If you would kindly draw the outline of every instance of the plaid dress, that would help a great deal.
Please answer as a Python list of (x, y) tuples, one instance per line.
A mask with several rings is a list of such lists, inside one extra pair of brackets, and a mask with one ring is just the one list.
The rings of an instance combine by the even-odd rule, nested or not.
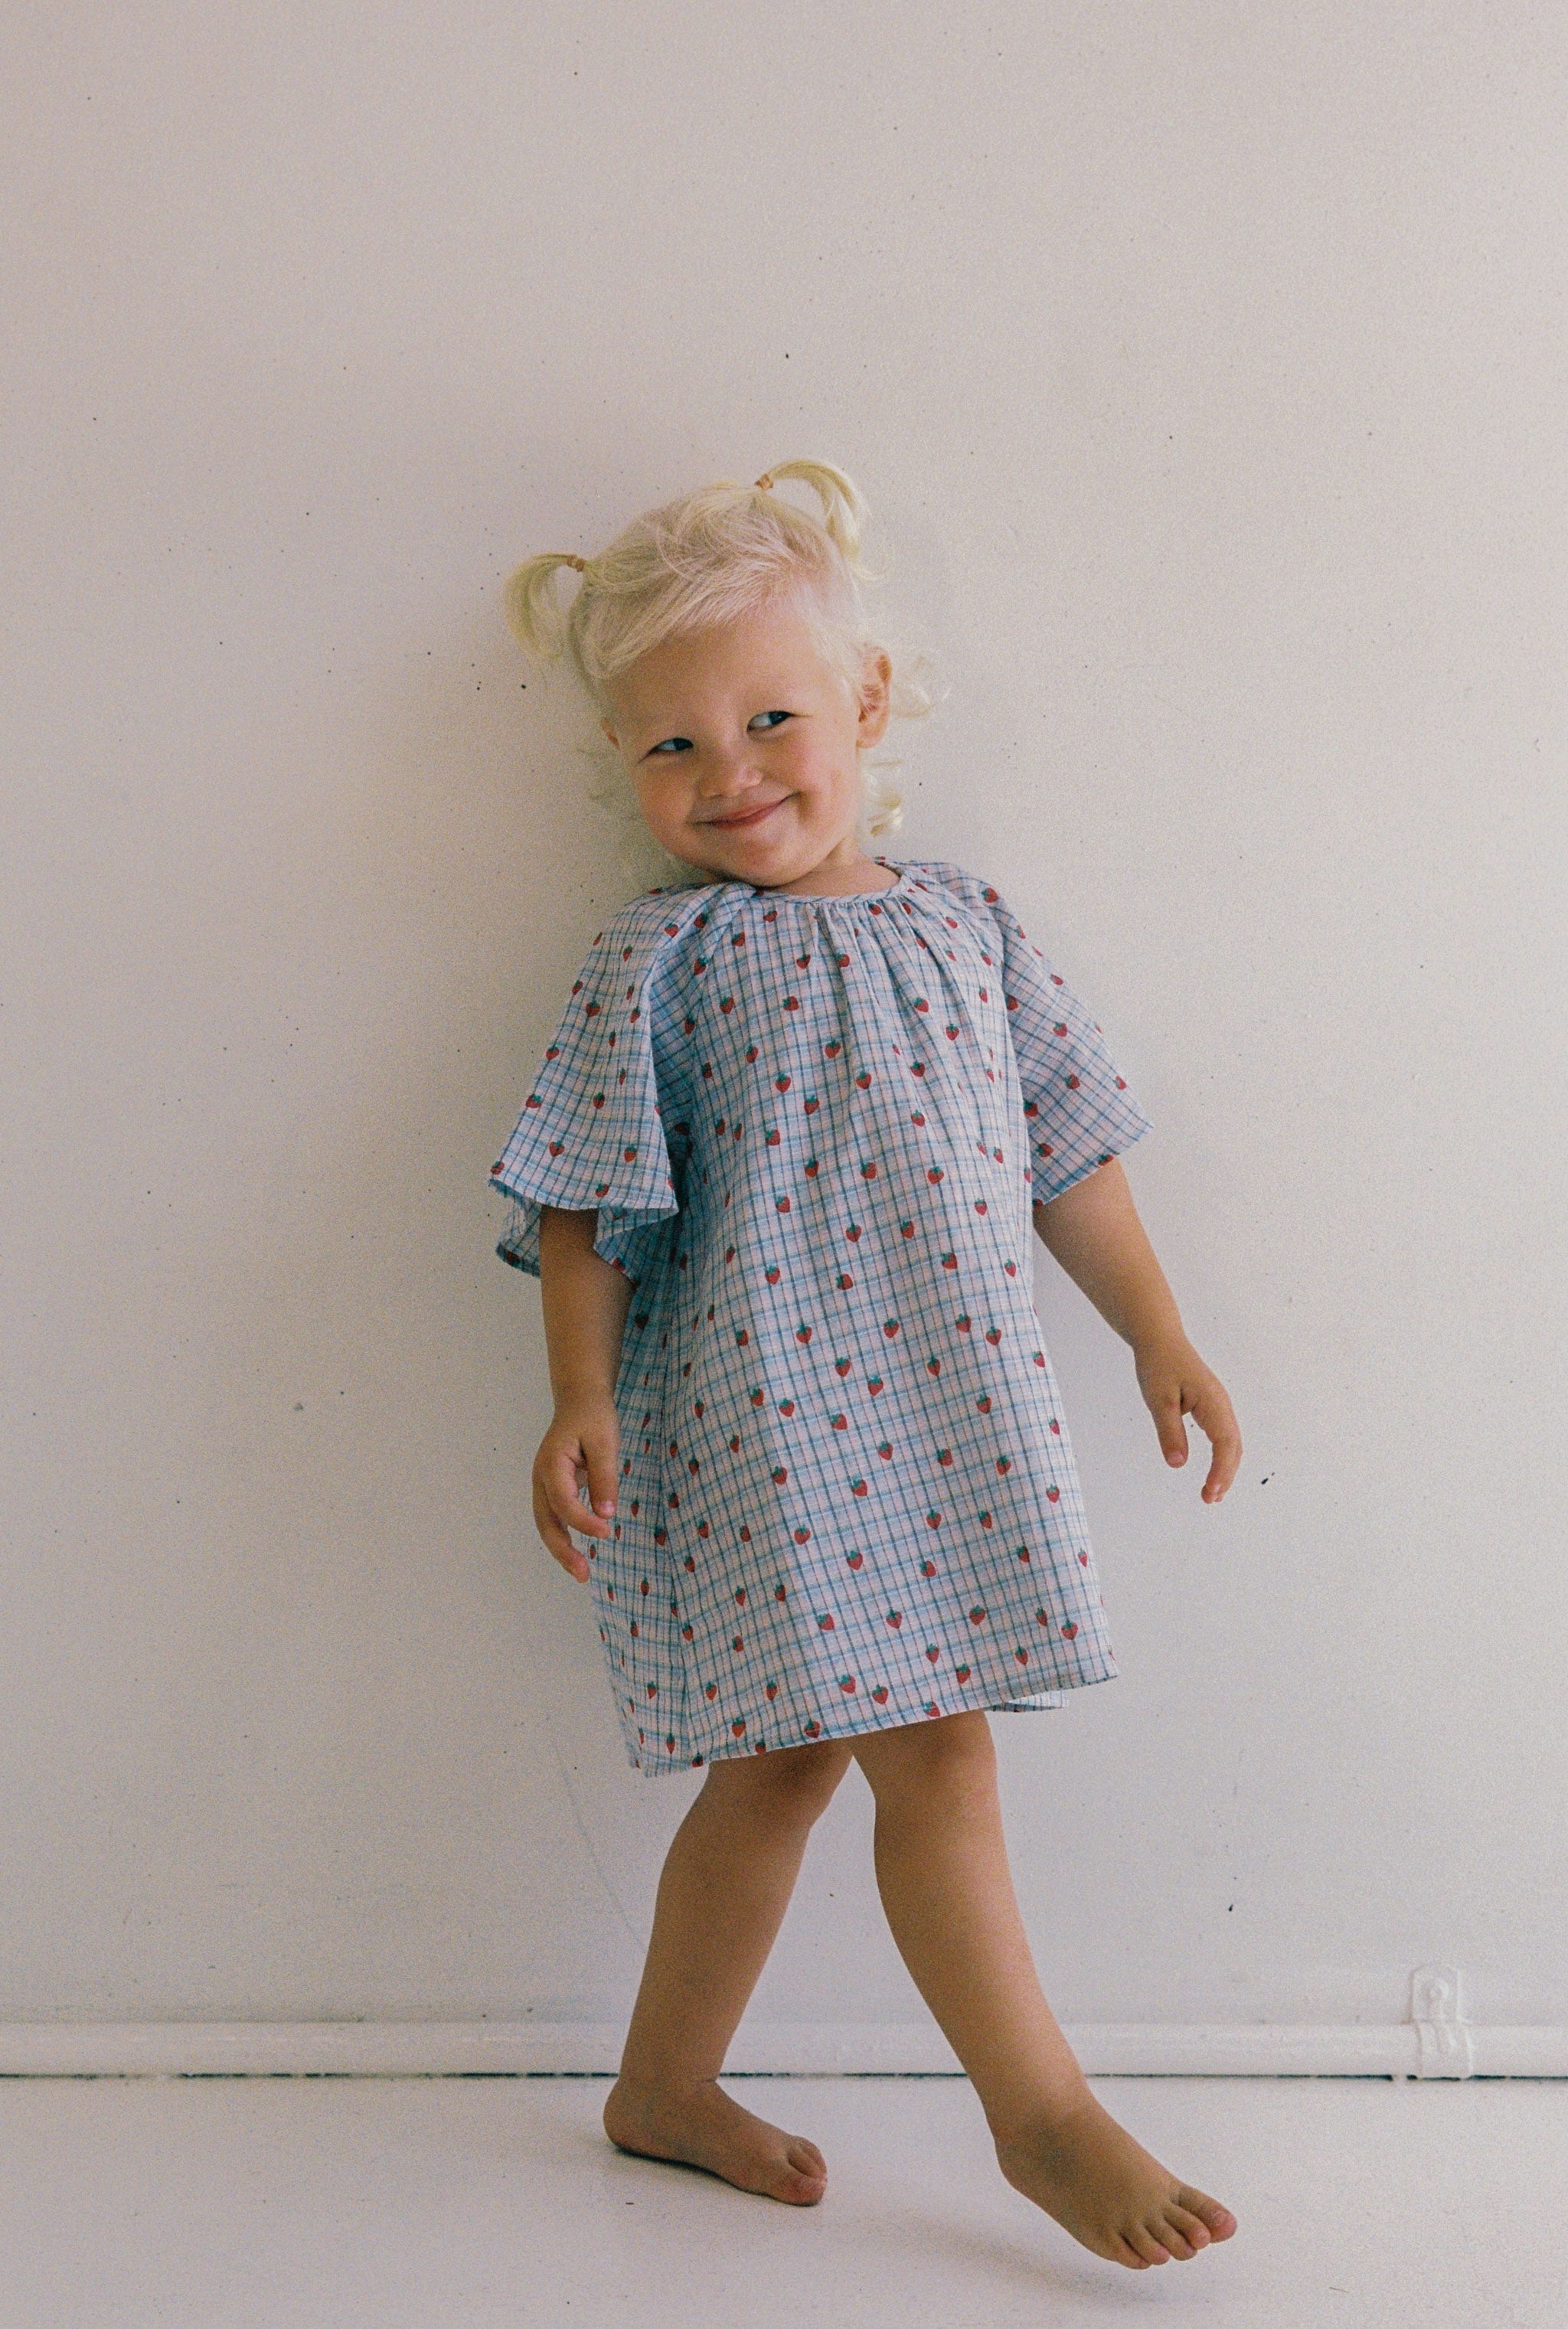
[(613, 1538), (579, 1537), (629, 1761), (648, 1775), (978, 1709), (1033, 1710), (1115, 1673), (1067, 1428), (1032, 1299), (1032, 1202), (1048, 1202), (1150, 1128), (1088, 1013), (991, 886), (951, 863), (881, 861), (898, 879), (877, 895), (798, 898), (732, 881), (639, 895), (598, 934), (489, 1183), (512, 1202), (500, 1257), (537, 1274), (539, 1206), (599, 1210), (596, 1250), (634, 1281), (616, 1391), (621, 1465)]

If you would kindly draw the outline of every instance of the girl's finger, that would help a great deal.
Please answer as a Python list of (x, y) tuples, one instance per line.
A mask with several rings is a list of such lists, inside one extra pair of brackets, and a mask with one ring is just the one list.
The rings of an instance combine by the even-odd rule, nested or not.
[(576, 1476), (579, 1470), (585, 1468), (581, 1453), (563, 1448), (543, 1469), (546, 1492), (557, 1518), (565, 1525), (596, 1536), (608, 1537), (611, 1532), (611, 1521), (596, 1516), (581, 1500)]
[(586, 1581), (589, 1572), (588, 1559), (570, 1540), (553, 1514), (547, 1500), (536, 1485), (534, 1500), (534, 1513), (536, 1528), (551, 1556), (578, 1581)]
[(1194, 1405), (1194, 1417), (1212, 1443), (1211, 1466), (1201, 1492), (1204, 1501), (1216, 1503), (1231, 1485), (1238, 1470), (1242, 1451), (1240, 1431), (1227, 1398), (1217, 1406), (1205, 1398)]
[(616, 1436), (608, 1432), (601, 1436), (597, 1435), (584, 1441), (589, 1496), (595, 1513), (604, 1518), (612, 1517), (616, 1510), (618, 1445)]
[(1150, 1400), (1149, 1404), (1162, 1450), (1168, 1461), (1178, 1466), (1185, 1462), (1188, 1455), (1188, 1442), (1179, 1391), (1173, 1391)]

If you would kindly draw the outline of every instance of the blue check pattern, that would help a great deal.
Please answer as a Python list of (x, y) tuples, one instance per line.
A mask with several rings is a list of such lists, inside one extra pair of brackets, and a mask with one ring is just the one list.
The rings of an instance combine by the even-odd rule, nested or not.
[(990, 884), (950, 863), (883, 861), (897, 880), (874, 896), (801, 899), (732, 882), (643, 894), (598, 933), (490, 1182), (510, 1202), (501, 1258), (536, 1275), (540, 1205), (598, 1211), (597, 1250), (634, 1282), (617, 1387), (621, 1464), (614, 1539), (580, 1538), (628, 1760), (648, 1775), (979, 1709), (1034, 1710), (1116, 1673), (1067, 1427), (1032, 1300), (1032, 1202), (1048, 1202), (1150, 1128), (1087, 1010)]

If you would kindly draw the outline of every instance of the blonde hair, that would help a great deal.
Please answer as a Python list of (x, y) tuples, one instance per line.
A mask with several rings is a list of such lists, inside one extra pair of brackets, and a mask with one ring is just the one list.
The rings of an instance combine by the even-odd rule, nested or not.
[[(671, 636), (742, 618), (780, 600), (798, 605), (826, 658), (853, 689), (858, 687), (868, 654), (885, 650), (870, 631), (861, 594), (861, 583), (880, 579), (861, 556), (865, 503), (849, 476), (825, 463), (795, 459), (777, 466), (750, 486), (725, 480), (699, 488), (637, 517), (601, 552), (585, 560), (571, 553), (546, 552), (529, 559), (509, 576), (505, 587), (505, 618), (525, 651), (543, 662), (565, 656), (600, 715), (609, 714), (608, 686), (619, 673)], [(886, 762), (867, 764), (864, 776), (866, 828), (873, 836), (895, 831), (902, 821), (902, 797), (882, 775)], [(916, 717), (930, 710), (932, 700), (915, 666), (902, 670), (895, 660), (890, 692), (894, 714)], [(810, 487), (821, 504), (820, 517), (772, 490), (790, 478)], [(563, 609), (553, 580), (563, 566), (581, 573), (581, 588)]]

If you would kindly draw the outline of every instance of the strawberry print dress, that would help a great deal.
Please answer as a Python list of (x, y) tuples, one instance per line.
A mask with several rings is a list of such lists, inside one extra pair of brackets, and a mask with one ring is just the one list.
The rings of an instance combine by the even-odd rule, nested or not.
[(540, 1205), (599, 1212), (595, 1249), (634, 1281), (616, 1391), (621, 1463), (613, 1538), (579, 1536), (629, 1762), (647, 1775), (976, 1710), (1033, 1710), (1115, 1674), (1066, 1425), (1032, 1299), (1032, 1202), (1049, 1202), (1150, 1128), (1088, 1013), (989, 884), (952, 864), (879, 861), (897, 880), (876, 895), (788, 896), (734, 881), (644, 893), (598, 934), (489, 1183), (511, 1201), (501, 1258), (537, 1275)]

